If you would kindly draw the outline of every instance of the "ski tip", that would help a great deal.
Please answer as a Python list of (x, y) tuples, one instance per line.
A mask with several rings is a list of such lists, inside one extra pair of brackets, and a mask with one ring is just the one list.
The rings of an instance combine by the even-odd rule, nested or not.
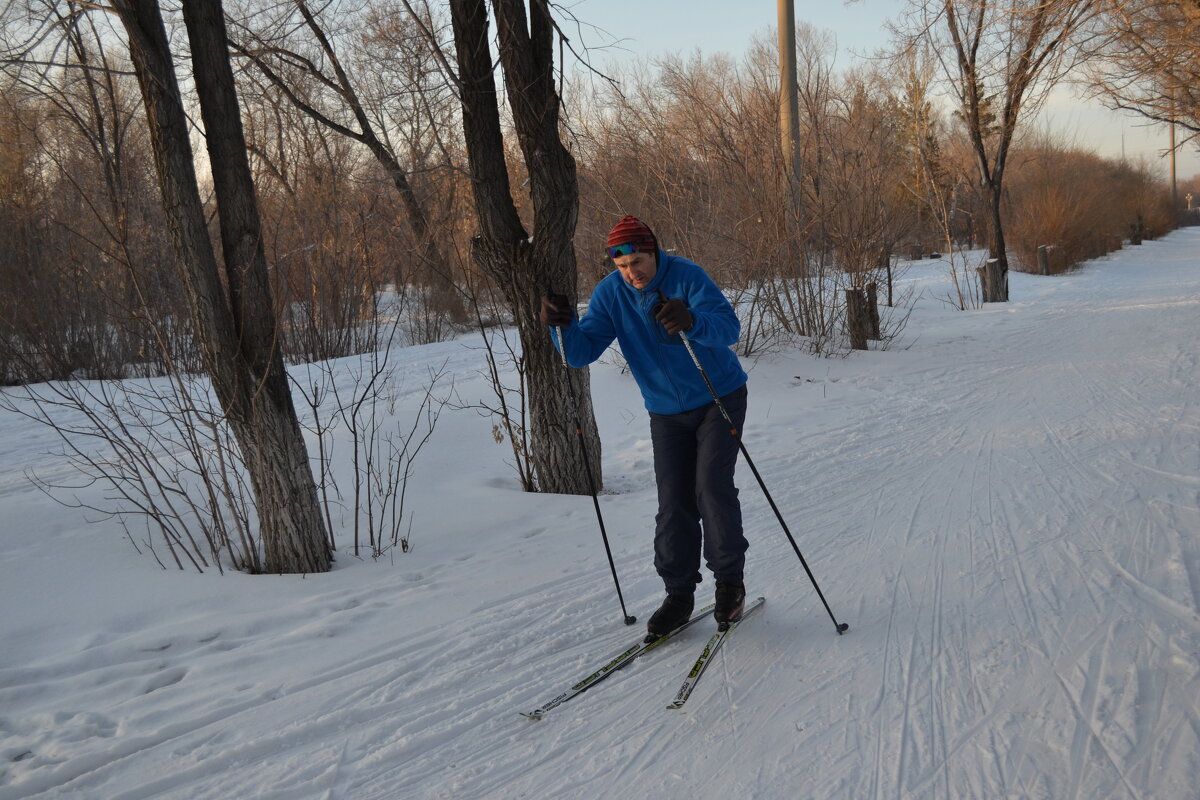
[(527, 719), (535, 721), (540, 721), (544, 716), (541, 712), (536, 710), (532, 712), (519, 712), (521, 716)]

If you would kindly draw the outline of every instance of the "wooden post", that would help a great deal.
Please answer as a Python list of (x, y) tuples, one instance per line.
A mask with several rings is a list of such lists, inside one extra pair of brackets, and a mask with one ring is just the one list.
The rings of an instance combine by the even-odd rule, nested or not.
[(892, 244), (887, 244), (881, 246), (879, 267), (885, 271), (887, 282), (887, 303), (888, 307), (893, 307), (893, 275), (891, 255), (892, 255)]
[(867, 350), (868, 331), (869, 321), (866, 309), (866, 294), (863, 289), (855, 288), (847, 288), (845, 292), (846, 298), (846, 328), (852, 349), (859, 350)]
[(881, 338), (881, 327), (877, 295), (877, 283), (873, 281), (867, 284), (865, 298), (867, 317), (869, 325), (868, 336), (871, 340), (879, 341)]

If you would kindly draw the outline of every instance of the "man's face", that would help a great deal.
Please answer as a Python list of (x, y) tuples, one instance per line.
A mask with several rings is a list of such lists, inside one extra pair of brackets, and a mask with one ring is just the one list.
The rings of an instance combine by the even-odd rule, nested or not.
[(641, 290), (646, 288), (656, 275), (657, 268), (654, 254), (650, 253), (640, 252), (617, 257), (614, 262), (626, 282), (635, 288)]

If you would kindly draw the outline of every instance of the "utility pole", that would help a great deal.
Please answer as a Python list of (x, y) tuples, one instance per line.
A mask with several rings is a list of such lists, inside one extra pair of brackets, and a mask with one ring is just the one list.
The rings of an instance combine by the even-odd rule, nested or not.
[(788, 180), (792, 204), (792, 210), (799, 218), (802, 202), (802, 164), (800, 150), (798, 97), (797, 92), (797, 77), (794, 0), (778, 0), (778, 35), (780, 74), (780, 116), (782, 153)]

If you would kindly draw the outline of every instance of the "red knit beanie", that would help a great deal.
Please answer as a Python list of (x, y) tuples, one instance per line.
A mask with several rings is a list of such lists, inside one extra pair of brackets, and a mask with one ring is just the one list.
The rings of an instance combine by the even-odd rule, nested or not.
[(631, 215), (626, 215), (615, 225), (608, 235), (606, 245), (606, 249), (625, 243), (632, 243), (636, 244), (638, 252), (657, 253), (657, 243), (655, 235), (646, 224)]

